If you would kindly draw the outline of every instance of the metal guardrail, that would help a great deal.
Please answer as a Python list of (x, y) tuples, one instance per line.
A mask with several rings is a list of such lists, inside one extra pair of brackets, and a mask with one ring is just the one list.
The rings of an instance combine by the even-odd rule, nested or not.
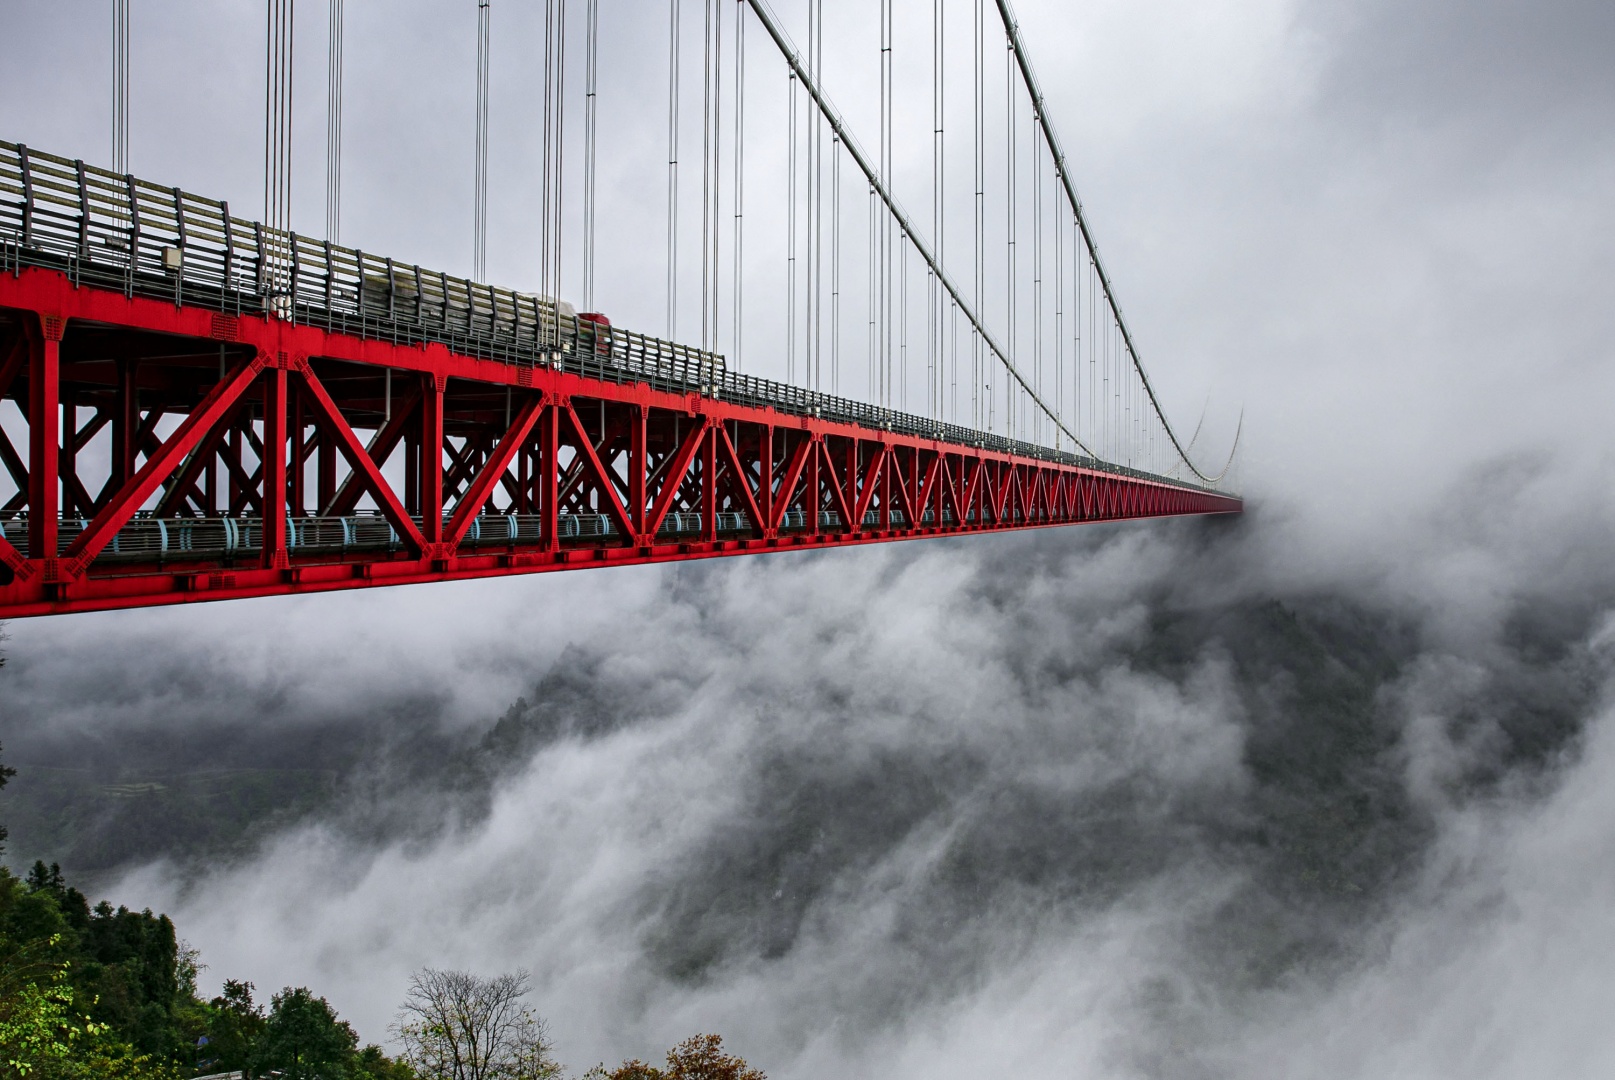
[[(126, 524), (99, 555), (97, 562), (142, 562), (193, 559), (228, 559), (258, 555), (263, 543), (261, 517), (158, 517), (143, 513)], [(380, 514), (358, 514), (339, 517), (296, 516), (287, 518), (287, 547), (290, 554), (339, 556), (350, 553), (397, 552), (404, 544), (392, 525)], [(461, 545), (462, 550), (539, 544), (543, 538), (540, 515), (488, 513), (475, 517)], [(620, 532), (608, 514), (560, 514), (559, 538), (564, 541), (617, 537)], [(700, 512), (672, 512), (665, 517), (658, 536), (669, 538), (704, 535), (704, 518)], [(0, 521), (0, 535), (23, 550), (28, 546), (28, 517), (23, 515)], [(715, 516), (719, 535), (752, 532), (753, 524), (745, 512), (720, 512)], [(86, 518), (70, 517), (61, 519), (58, 544), (61, 553), (89, 526)], [(806, 512), (794, 509), (782, 515), (781, 532), (790, 533), (807, 529)], [(837, 511), (820, 511), (819, 528), (837, 532), (843, 524)], [(903, 511), (892, 509), (890, 523), (897, 528), (907, 526)], [(879, 512), (871, 510), (864, 515), (865, 526), (880, 525)], [(925, 526), (936, 520), (929, 509), (920, 518)], [(955, 516), (945, 509), (941, 520), (952, 525)]]
[(400, 344), (441, 343), (462, 354), (514, 364), (544, 365), (616, 382), (645, 382), (656, 389), (703, 396), (1047, 461), (1210, 492), (1216, 489), (1030, 443), (729, 370), (719, 355), (579, 318), (566, 303), (480, 283), (233, 217), (226, 202), (213, 200), (0, 140), (0, 273), (37, 265), (60, 270), (78, 282), (238, 315), (273, 313), (294, 322)]

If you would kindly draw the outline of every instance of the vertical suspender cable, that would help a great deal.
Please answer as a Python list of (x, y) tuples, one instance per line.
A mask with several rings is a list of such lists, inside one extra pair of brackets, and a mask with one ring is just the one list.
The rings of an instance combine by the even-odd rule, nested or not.
[[(932, 111), (933, 115), (933, 142), (932, 165), (933, 235), (938, 259), (945, 262), (945, 232), (943, 135), (944, 0), (933, 0)], [(928, 358), (928, 412), (933, 420), (942, 416), (942, 389), (941, 312), (939, 282), (933, 272), (928, 272), (927, 324)]]
[(539, 256), (539, 291), (557, 303), (556, 314), (552, 320), (552, 330), (558, 342), (562, 329), (559, 316), (560, 285), (562, 281), (562, 226), (565, 220), (565, 199), (564, 190), (567, 138), (567, 0), (547, 0), (544, 10), (544, 124), (544, 174), (543, 225)]
[(786, 196), (787, 200), (787, 329), (786, 336), (787, 382), (795, 382), (797, 279), (797, 109), (796, 101), (797, 75), (792, 70), (788, 75), (787, 170)]
[(586, 15), (586, 95), (584, 183), (584, 268), (583, 297), (584, 311), (595, 311), (596, 215), (597, 93), (598, 30), (598, 0), (588, 0)]
[(842, 145), (839, 133), (832, 138), (832, 175), (831, 278), (830, 350), (831, 358), (831, 393), (840, 394), (839, 377), (841, 249), (841, 183)]
[[(1064, 357), (1063, 338), (1065, 306), (1063, 260), (1064, 245), (1063, 241), (1064, 225), (1057, 211), (1054, 216), (1053, 236), (1055, 245), (1053, 263), (1055, 277), (1054, 286), (1055, 305), (1053, 327), (1055, 383), (1055, 412), (1064, 417), (1065, 398)], [(1056, 425), (1054, 433), (1056, 450), (1061, 448), (1061, 433)]]
[[(822, 113), (815, 107), (812, 116), (809, 168), (811, 229), (810, 240), (810, 289), (811, 378), (809, 385), (816, 390), (823, 390), (822, 308), (823, 278), (823, 177)], [(822, 83), (824, 45), (823, 22), (823, 0), (814, 0), (810, 9), (810, 67), (816, 80)]]
[(716, 0), (703, 0), (702, 140), (701, 287), (701, 348), (708, 351), (715, 350), (716, 321), (711, 317), (711, 300), (714, 295), (715, 251), (712, 239), (716, 230), (713, 198), (714, 186), (713, 152), (715, 144), (714, 111), (713, 17)]
[(1081, 345), (1082, 339), (1082, 280), (1080, 274), (1080, 235), (1072, 218), (1070, 226), (1071, 233), (1070, 252), (1070, 271), (1072, 294), (1072, 343), (1071, 358), (1072, 412), (1074, 422), (1080, 425), (1083, 418), (1082, 369)]
[(475, 118), (474, 214), (473, 277), (479, 282), (486, 281), (488, 161), (489, 70), (490, 66), (490, 0), (478, 0), (476, 97)]
[(733, 293), (733, 330), (731, 351), (736, 371), (743, 370), (742, 353), (742, 332), (743, 322), (742, 307), (744, 274), (743, 247), (744, 200), (744, 150), (745, 120), (744, 116), (745, 62), (744, 32), (745, 22), (744, 0), (737, 0), (735, 43), (735, 81), (734, 220), (733, 240), (734, 262), (732, 283)]
[[(975, 266), (975, 310), (984, 311), (985, 299), (985, 140), (984, 0), (973, 0), (973, 115), (974, 119), (973, 146), (975, 189), (974, 202)], [(973, 377), (972, 404), (973, 415), (972, 426), (980, 431), (984, 425), (982, 398), (984, 387), (984, 370), (983, 343), (979, 333), (973, 335), (972, 346)]]
[[(561, 290), (564, 162), (565, 14), (567, 0), (546, 0), (542, 66), (542, 173), (540, 271), (540, 294), (558, 303)], [(558, 342), (562, 330), (557, 309), (551, 320), (552, 332)]]
[[(1043, 312), (1042, 276), (1043, 268), (1042, 211), (1042, 184), (1035, 135), (1029, 142), (1029, 166), (1032, 177), (1033, 216), (1032, 220), (1033, 260), (1032, 272), (1033, 300), (1033, 324), (1034, 388), (1041, 394), (1043, 389), (1043, 353), (1042, 346)], [(1032, 440), (1041, 443), (1043, 426), (1041, 415), (1033, 415)]]
[(672, 340), (676, 338), (678, 199), (678, 135), (680, 36), (680, 0), (669, 0), (669, 67), (668, 122), (667, 267), (666, 300), (667, 339)]
[(113, 0), (113, 142), (112, 157), (114, 170), (121, 174), (129, 173), (129, 106), (130, 84), (130, 0)]
[(559, 302), (562, 290), (564, 243), (565, 112), (565, 73), (566, 39), (565, 17), (567, 9), (567, 0), (554, 0), (556, 8), (554, 42), (555, 64), (555, 186), (553, 240), (553, 293), (557, 302), (556, 330), (558, 338), (562, 329), (559, 317)]
[[(1012, 360), (1018, 355), (1018, 333), (1016, 276), (1018, 271), (1017, 244), (1017, 208), (1018, 181), (1016, 156), (1018, 145), (1016, 129), (1016, 103), (1013, 84), (1013, 63), (1012, 58), (1006, 50), (1006, 213), (1007, 241), (1006, 304), (1007, 318), (1006, 345)], [(1013, 436), (1017, 435), (1013, 382), (1006, 380), (1005, 413), (1006, 433)]]
[[(814, 372), (817, 356), (816, 330), (817, 326), (815, 295), (817, 282), (815, 241), (817, 237), (818, 185), (819, 176), (816, 163), (818, 111), (810, 108), (807, 126), (804, 132), (804, 180), (806, 187), (804, 210), (806, 217), (804, 236), (806, 251), (804, 302), (804, 361), (803, 381), (809, 389), (814, 388)], [(816, 0), (807, 0), (808, 31), (807, 42), (807, 67), (818, 79), (818, 24), (815, 18)]]
[(868, 253), (866, 274), (868, 289), (867, 303), (868, 329), (866, 376), (868, 399), (872, 402), (878, 401), (878, 291), (876, 225), (876, 192), (872, 183), (868, 192)]
[(712, 224), (709, 242), (712, 268), (710, 296), (712, 335), (712, 351), (718, 351), (720, 294), (720, 221), (722, 162), (722, 29), (723, 21), (721, 0), (710, 0), (712, 24), (711, 56), (708, 64), (712, 89), (712, 135), (711, 166), (712, 186), (710, 207)]
[(908, 368), (908, 323), (909, 305), (908, 282), (908, 233), (900, 231), (898, 235), (897, 257), (898, 261), (899, 360), (896, 399), (897, 406), (907, 411)]
[[(542, 79), (541, 100), (541, 189), (540, 205), (539, 290), (542, 297), (553, 298), (557, 295), (552, 278), (550, 256), (553, 244), (552, 232), (553, 210), (559, 169), (555, 157), (554, 125), (556, 120), (554, 100), (554, 72), (555, 0), (544, 0), (544, 31), (540, 71)], [(551, 334), (558, 335), (559, 325), (552, 325)]]
[(329, 0), (329, 11), (327, 87), (328, 97), (326, 160), (326, 238), (333, 243), (340, 242), (340, 192), (342, 137), (342, 102), (344, 47), (344, 0)]
[[(883, 77), (882, 82), (882, 148), (883, 160), (881, 175), (887, 186), (891, 184), (894, 171), (893, 143), (894, 79), (894, 0), (882, 0)], [(889, 407), (893, 404), (894, 352), (893, 348), (894, 326), (893, 265), (896, 252), (896, 226), (891, 214), (882, 214), (883, 300), (882, 321), (883, 325), (885, 374), (883, 404)]]
[(553, 191), (556, 169), (553, 157), (553, 74), (554, 0), (544, 0), (544, 24), (540, 70), (542, 82), (540, 96), (541, 113), (540, 117), (541, 153), (540, 190), (539, 291), (542, 297), (549, 298), (553, 296), (549, 270), (550, 232), (552, 216)]
[[(940, 279), (984, 345), (996, 358), (1007, 379), (1013, 379), (1025, 395), (1053, 421), (1055, 415), (996, 341), (962, 293), (949, 277), (926, 242), (921, 238), (912, 221), (896, 201), (876, 166), (851, 138), (839, 113), (829, 101), (777, 22), (766, 0), (746, 0), (809, 96), (812, 106), (818, 108), (833, 132), (839, 134), (844, 149), (865, 177), (873, 193), (878, 196), (894, 227), (901, 230), (904, 240)], [(1075, 434), (1066, 428), (1066, 434), (1075, 440)]]
[(1008, 0), (995, 0), (1015, 60), (1019, 66), (1022, 80), (1032, 100), (1034, 113), (1055, 164), (1056, 170), (1092, 260), (1095, 277), (1110, 311), (1120, 347), (1140, 384), (1140, 392), (1155, 414), (1174, 450), (1198, 479), (1209, 484), (1216, 484), (1228, 473), (1238, 448), (1238, 433), (1222, 472), (1209, 476), (1194, 465), (1165, 416), (1120, 312), (1111, 284), (1101, 264), (1057, 138), (1047, 114), (1042, 95)]
[(292, 80), (295, 0), (268, 0), (266, 7), (266, 116), (264, 220), (270, 229), (271, 255), (266, 261), (270, 269), (271, 294), (285, 294), (291, 284), (280, 279), (289, 265), (290, 253), (287, 249), (291, 187), (291, 158)]

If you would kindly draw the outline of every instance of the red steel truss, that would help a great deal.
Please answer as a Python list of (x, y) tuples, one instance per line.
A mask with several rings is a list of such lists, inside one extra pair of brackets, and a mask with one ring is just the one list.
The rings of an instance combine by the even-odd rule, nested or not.
[(28, 431), (22, 447), (0, 426), (0, 457), (16, 491), (0, 508), (0, 618), (628, 564), (1159, 516), (1239, 512), (1240, 499), (1167, 480), (1014, 454), (563, 370), (463, 355), (440, 343), (398, 344), (258, 314), (233, 314), (79, 283), (57, 269), (26, 267), (0, 275), (0, 402), (13, 401)]

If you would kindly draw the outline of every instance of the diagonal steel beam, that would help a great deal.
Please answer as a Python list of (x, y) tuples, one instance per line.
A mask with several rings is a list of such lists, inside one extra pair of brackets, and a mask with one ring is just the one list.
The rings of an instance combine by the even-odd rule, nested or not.
[(63, 554), (63, 560), (71, 565), (74, 576), (80, 574), (172, 472), (232, 407), (265, 367), (261, 357), (243, 362), (211, 390), (168, 439), (162, 442), (134, 475), (107, 503)]
[[(889, 448), (880, 443), (866, 468), (862, 483), (857, 487), (852, 530), (861, 528), (866, 514), (877, 490), (878, 481), (887, 463)], [(855, 477), (849, 477), (849, 482), (853, 481)]]
[[(373, 435), (366, 447), (366, 455), (380, 467), (389, 459), (408, 429), (421, 396), (421, 387), (412, 384), (396, 403), (391, 416)], [(342, 516), (352, 513), (364, 491), (359, 472), (355, 469), (339, 486), (327, 505), (320, 510), (322, 516)]]
[(626, 538), (633, 539), (633, 523), (616, 489), (616, 484), (608, 473), (574, 408), (569, 402), (562, 410), (578, 439), (579, 451), (583, 456), (607, 502), (607, 508)]
[(3, 429), (0, 429), (0, 463), (3, 463), (15, 483), (21, 491), (26, 492), (29, 488), (29, 476), (27, 466)]
[(810, 455), (815, 452), (815, 441), (809, 436), (805, 436), (796, 445), (782, 475), (777, 495), (772, 499), (772, 511), (768, 524), (768, 528), (777, 530), (792, 501)]
[(705, 424), (694, 424), (673, 457), (672, 462), (667, 468), (646, 526), (646, 536), (653, 542), (684, 481), (694, 458), (699, 449), (705, 430)]
[(309, 399), (324, 416), (324, 420), (354, 472), (376, 500), (384, 516), (418, 557), (425, 555), (427, 543), (421, 531), (350, 426), (309, 364), (304, 360), (297, 367), (304, 380)]
[[(859, 527), (854, 518), (852, 507), (839, 479), (828, 445), (822, 440), (816, 444), (819, 449), (819, 457), (824, 471), (828, 473), (828, 486), (833, 496), (837, 511), (842, 523), (842, 532), (854, 532)], [(811, 509), (813, 516), (809, 523), (810, 527), (817, 533), (818, 527), (817, 515), (822, 505), (822, 491), (813, 491)], [(847, 478), (849, 483), (856, 484), (856, 474), (854, 473)]]
[(495, 485), (505, 474), (518, 449), (523, 445), (545, 405), (543, 395), (535, 395), (527, 400), (482, 467), (457, 505), (444, 539), (445, 544), (451, 549), (458, 547), (469, 528), (472, 520), (491, 496)]
[(719, 433), (720, 445), (733, 478), (733, 486), (737, 488), (745, 503), (749, 518), (754, 528), (761, 529), (763, 520), (762, 514), (748, 479), (748, 472), (741, 465), (738, 455), (725, 426), (721, 423), (716, 426)]

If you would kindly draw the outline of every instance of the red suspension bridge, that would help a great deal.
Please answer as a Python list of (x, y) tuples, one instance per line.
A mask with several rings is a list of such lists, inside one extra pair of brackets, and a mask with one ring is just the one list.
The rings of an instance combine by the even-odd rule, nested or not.
[[(1239, 512), (1241, 501), (1193, 465), (1159, 407), (1110, 292), (1012, 16), (1000, 2), (1007, 54), (1021, 80), (1006, 93), (1028, 104), (1032, 138), (1007, 150), (1036, 181), (1037, 211), (1016, 252), (1017, 209), (1009, 210), (1010, 249), (993, 268), (978, 204), (973, 292), (956, 286), (942, 255), (947, 161), (939, 152), (930, 240), (892, 194), (889, 105), (883, 105), (881, 161), (863, 152), (821, 85), (822, 7), (804, 59), (765, 2), (731, 7), (732, 113), (710, 92), (705, 124), (734, 123), (735, 146), (704, 161), (703, 213), (717, 221), (714, 175), (733, 167), (733, 322), (740, 337), (744, 25), (760, 26), (788, 76), (794, 131), (790, 167), (806, 184), (785, 194), (791, 308), (777, 348), (790, 357), (784, 382), (738, 371), (716, 350), (718, 225), (703, 229), (702, 349), (636, 333), (557, 299), (563, 216), (558, 193), (536, 292), (501, 288), (336, 244), (333, 211), (319, 240), (288, 229), (280, 177), (266, 179), (266, 223), (234, 217), (225, 203), (8, 142), (0, 150), (0, 618), (673, 560), (1174, 515)], [(841, 170), (868, 188), (870, 258), (863, 307), (840, 311)], [(826, 389), (824, 357), (839, 347), (839, 321), (869, 325), (865, 401)], [(914, 373), (906, 365), (910, 264), (925, 283), (926, 363)], [(485, 184), (487, 7), (481, 9), (478, 183)], [(986, 280), (1008, 282), (1004, 339), (987, 327)], [(593, 186), (587, 190), (584, 299), (593, 302)], [(588, 110), (593, 110), (595, 6), (589, 3)], [(680, 219), (675, 169), (670, 177), (669, 247)], [(987, 129), (977, 106), (977, 175), (983, 174)], [(973, 5), (977, 71), (985, 43), (981, 5)], [(669, 253), (669, 326), (679, 260)], [(559, 73), (556, 79), (556, 133), (566, 105)], [(478, 192), (479, 263), (487, 207)], [(903, 410), (910, 382), (925, 409)], [(591, 181), (594, 131), (583, 125)], [(564, 37), (544, 46), (557, 68)], [(817, 300), (832, 282), (829, 317)]]

